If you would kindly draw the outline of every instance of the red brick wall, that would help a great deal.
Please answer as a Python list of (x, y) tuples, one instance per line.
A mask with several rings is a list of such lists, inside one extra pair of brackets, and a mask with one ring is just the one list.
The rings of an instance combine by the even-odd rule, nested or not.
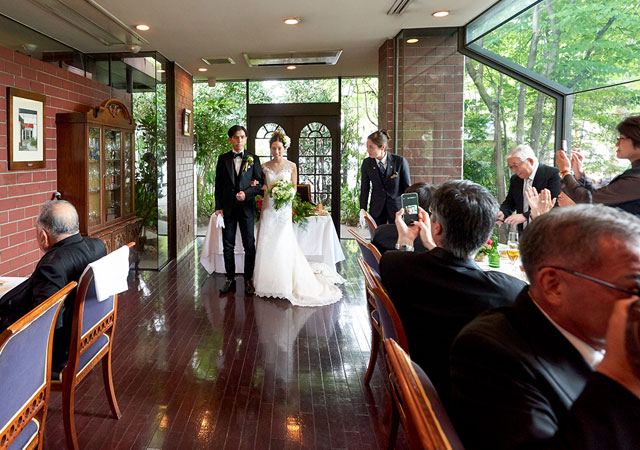
[[(421, 36), (417, 44), (401, 43), (399, 51), (399, 111), (397, 136), (398, 140), (398, 153), (406, 157), (410, 166), (412, 182), (422, 181), (437, 184), (450, 180), (462, 178), (463, 151), (462, 144), (463, 123), (464, 57), (456, 51), (457, 37), (455, 32), (449, 35)], [(387, 92), (393, 92), (393, 79), (387, 77)], [(393, 63), (393, 53), (386, 52), (387, 60)], [(389, 40), (382, 47), (389, 47)], [(380, 127), (384, 126), (385, 122), (381, 120)], [(381, 95), (379, 102), (384, 101)]]
[[(113, 91), (107, 86), (5, 48), (0, 47), (0, 276), (26, 276), (30, 275), (41, 255), (35, 237), (35, 223), (41, 203), (50, 199), (52, 193), (57, 190), (57, 166), (55, 114), (73, 111), (85, 111), (88, 106), (95, 107), (113, 94), (130, 105), (130, 100), (125, 93)], [(46, 115), (46, 169), (12, 171), (8, 171), (7, 100), (7, 87), (14, 87), (46, 95), (45, 111)]]
[(193, 111), (193, 77), (176, 65), (175, 69), (176, 129), (176, 218), (177, 222), (176, 227), (177, 254), (180, 255), (181, 251), (193, 243), (194, 239), (194, 173), (193, 140), (193, 133), (185, 137), (182, 132), (182, 113), (185, 108)]

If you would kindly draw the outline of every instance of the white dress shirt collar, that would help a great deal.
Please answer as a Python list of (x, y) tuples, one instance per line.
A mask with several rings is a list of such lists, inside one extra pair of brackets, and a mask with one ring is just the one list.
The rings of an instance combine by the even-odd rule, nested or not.
[(384, 157), (380, 160), (378, 161), (386, 168), (387, 166), (388, 152), (385, 152), (385, 153)]
[(604, 351), (595, 349), (588, 344), (569, 332), (552, 320), (546, 312), (534, 301), (533, 302), (543, 314), (562, 334), (582, 356), (589, 365), (594, 368), (601, 362), (604, 357)]

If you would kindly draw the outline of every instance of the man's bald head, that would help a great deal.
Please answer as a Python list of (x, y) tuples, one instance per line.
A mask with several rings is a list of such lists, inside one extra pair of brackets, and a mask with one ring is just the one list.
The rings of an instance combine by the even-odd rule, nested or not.
[(79, 232), (79, 221), (77, 212), (74, 206), (69, 202), (62, 200), (54, 200), (45, 202), (38, 217), (37, 222), (38, 229), (46, 231), (52, 241), (51, 245), (69, 236)]

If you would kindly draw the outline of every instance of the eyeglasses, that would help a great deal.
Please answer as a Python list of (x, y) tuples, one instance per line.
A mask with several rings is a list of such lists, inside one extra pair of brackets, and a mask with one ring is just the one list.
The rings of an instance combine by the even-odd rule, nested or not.
[(616, 138), (617, 143), (618, 143), (623, 140), (628, 139), (630, 138), (627, 137), (620, 136)]
[(634, 289), (628, 289), (594, 277), (569, 269), (557, 266), (544, 266), (540, 269), (547, 267), (563, 271), (568, 273), (591, 281), (605, 286), (633, 296), (640, 296), (640, 279), (635, 282), (639, 285)]
[(520, 161), (522, 162), (516, 164), (510, 165), (508, 165), (508, 168), (511, 170), (515, 170), (519, 167), (524, 163), (524, 161)]

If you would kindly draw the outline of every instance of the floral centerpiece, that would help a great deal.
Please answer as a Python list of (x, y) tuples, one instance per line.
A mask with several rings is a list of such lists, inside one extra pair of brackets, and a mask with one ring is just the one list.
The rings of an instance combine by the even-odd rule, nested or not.
[(291, 181), (281, 180), (271, 185), (265, 192), (271, 197), (273, 203), (274, 209), (278, 210), (279, 209), (288, 204), (294, 199), (295, 195), (295, 190), (293, 185)]
[(493, 246), (493, 243), (498, 241), (498, 237), (494, 235), (490, 238), (487, 241), (480, 249), (476, 255), (475, 260), (478, 261), (484, 261), (491, 251)]
[(308, 217), (314, 216), (316, 215), (316, 211), (314, 207), (311, 203), (301, 200), (300, 197), (296, 196), (293, 201), (292, 208), (292, 218), (293, 222), (305, 227), (308, 221)]

